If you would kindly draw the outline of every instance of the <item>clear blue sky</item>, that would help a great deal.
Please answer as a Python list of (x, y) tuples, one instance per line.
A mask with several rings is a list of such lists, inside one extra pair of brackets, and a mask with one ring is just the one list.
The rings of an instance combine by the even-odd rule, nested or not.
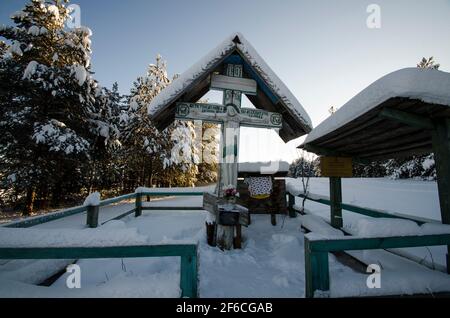
[[(71, 1), (81, 6), (82, 24), (93, 29), (93, 65), (95, 76), (103, 86), (110, 86), (117, 81), (122, 92), (127, 93), (134, 79), (145, 72), (147, 66), (159, 52), (168, 62), (170, 74), (183, 72), (231, 33), (238, 30), (250, 41), (260, 54), (297, 97), (310, 115), (315, 126), (328, 116), (330, 106), (339, 107), (372, 82), (390, 72), (400, 68), (414, 66), (422, 56), (433, 56), (441, 65), (441, 70), (450, 71), (450, 0), (369, 0), (348, 0), (344, 1), (328, 0), (229, 0), (225, 1), (213, 0), (94, 0)], [(261, 159), (282, 157), (289, 160), (296, 156), (293, 145), (299, 145), (299, 140), (286, 146), (274, 141), (278, 150), (257, 155)], [(7, 24), (11, 13), (22, 8), (25, 0), (0, 0), (0, 23)], [(367, 14), (366, 9), (372, 2), (381, 6), (382, 29), (369, 29), (366, 25)], [(242, 157), (254, 160), (256, 156), (246, 152), (241, 148)], [(258, 148), (263, 149), (267, 140), (264, 136)]]

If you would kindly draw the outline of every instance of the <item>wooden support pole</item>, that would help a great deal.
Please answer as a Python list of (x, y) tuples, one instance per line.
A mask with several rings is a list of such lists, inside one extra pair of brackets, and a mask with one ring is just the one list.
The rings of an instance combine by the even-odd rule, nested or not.
[(136, 194), (135, 205), (135, 217), (138, 217), (142, 215), (142, 195), (139, 193)]
[(237, 249), (241, 249), (242, 247), (242, 227), (239, 223), (237, 226), (236, 224), (236, 235), (234, 239), (234, 248)]
[(98, 226), (99, 207), (98, 205), (96, 206), (87, 206), (87, 226), (89, 226), (91, 228), (97, 228)]
[(330, 217), (331, 221), (331, 225), (335, 228), (342, 228), (343, 224), (342, 213), (342, 196), (341, 177), (329, 177), (330, 187), (330, 201), (331, 215)]
[(289, 217), (293, 218), (297, 217), (297, 214), (294, 208), (295, 202), (295, 197), (291, 194), (289, 192), (288, 197), (288, 207)]
[(328, 252), (315, 252), (311, 251), (310, 245), (310, 241), (305, 237), (305, 281), (306, 285), (305, 292), (305, 298), (313, 298), (316, 292), (318, 291), (329, 292), (330, 286), (328, 256)]
[(230, 250), (233, 248), (234, 234), (234, 226), (224, 225), (217, 224), (217, 232), (216, 243), (219, 248), (223, 250)]
[[(442, 119), (434, 121), (435, 128), (432, 135), (433, 137), (433, 146), (436, 166), (438, 189), (442, 223), (446, 224), (450, 224), (450, 119)], [(447, 261), (447, 271), (450, 275), (450, 246), (448, 246)]]
[(197, 274), (198, 268), (196, 250), (195, 254), (186, 256), (185, 255), (181, 257), (181, 266), (180, 281), (180, 285), (182, 292), (181, 298), (197, 298)]
[(277, 220), (276, 215), (275, 213), (271, 213), (271, 222), (272, 226), (276, 226), (277, 224)]

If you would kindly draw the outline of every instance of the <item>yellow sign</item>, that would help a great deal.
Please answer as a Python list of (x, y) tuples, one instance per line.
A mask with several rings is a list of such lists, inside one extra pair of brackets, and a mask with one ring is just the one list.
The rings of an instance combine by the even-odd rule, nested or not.
[(353, 177), (352, 168), (352, 158), (344, 157), (320, 157), (320, 168), (322, 177)]

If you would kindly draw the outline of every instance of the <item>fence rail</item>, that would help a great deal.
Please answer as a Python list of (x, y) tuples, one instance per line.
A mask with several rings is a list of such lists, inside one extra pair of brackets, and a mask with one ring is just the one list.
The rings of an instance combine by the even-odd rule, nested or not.
[(328, 253), (333, 252), (355, 250), (385, 249), (394, 248), (403, 248), (425, 246), (431, 246), (450, 245), (450, 234), (442, 234), (440, 235), (412, 236), (372, 238), (357, 238), (335, 239), (326, 240), (320, 239), (311, 239), (307, 234), (305, 237), (305, 269), (306, 291), (306, 298), (313, 298), (316, 291), (329, 291), (330, 287), (329, 267), (328, 258)]
[[(415, 222), (420, 225), (427, 223), (439, 223), (438, 221), (430, 219), (412, 216), (407, 215), (395, 212), (390, 212), (362, 207), (345, 203), (341, 203), (342, 210), (348, 211), (367, 216), (377, 218), (394, 218), (414, 221)], [(297, 197), (304, 198), (307, 200), (319, 203), (326, 205), (331, 206), (331, 201), (328, 197), (310, 194), (308, 195), (302, 194), (298, 194)], [(290, 215), (295, 215), (296, 212), (294, 208), (295, 200), (295, 196), (289, 193), (289, 205)]]
[(181, 297), (197, 298), (197, 292), (198, 271), (197, 256), (197, 245), (186, 244), (184, 245), (160, 245), (138, 246), (91, 247), (66, 247), (44, 248), (0, 248), (0, 259), (87, 259), (110, 258), (129, 258), (152, 257), (174, 257), (181, 256), (180, 281), (180, 287), (182, 291)]
[(147, 207), (142, 205), (142, 197), (168, 197), (191, 196), (202, 196), (205, 191), (190, 191), (180, 192), (158, 191), (139, 192), (127, 194), (112, 198), (100, 201), (98, 206), (80, 206), (40, 216), (32, 217), (18, 221), (8, 223), (1, 226), (9, 228), (28, 228), (37, 225), (57, 220), (66, 217), (87, 212), (87, 224), (91, 227), (98, 227), (98, 220), (99, 208), (128, 200), (134, 200), (135, 202), (133, 209), (127, 211), (120, 215), (106, 221), (102, 222), (102, 224), (112, 220), (117, 220), (133, 213), (135, 213), (136, 218), (142, 214), (142, 210), (166, 210), (170, 211), (185, 210), (202, 210), (204, 207), (185, 207), (157, 206)]

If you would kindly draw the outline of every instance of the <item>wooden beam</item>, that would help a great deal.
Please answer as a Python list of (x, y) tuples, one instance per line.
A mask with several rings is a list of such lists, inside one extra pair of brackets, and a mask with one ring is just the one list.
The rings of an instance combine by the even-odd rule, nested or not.
[(450, 224), (450, 119), (440, 120), (435, 122), (435, 129), (433, 133), (433, 146), (435, 158), (437, 174), (439, 195), (442, 221), (445, 224)]
[[(438, 187), (442, 223), (446, 224), (450, 224), (450, 119), (445, 119), (438, 120), (434, 121), (435, 129), (433, 132), (433, 146), (435, 158), (437, 175)], [(447, 273), (450, 274), (450, 243), (447, 247), (447, 253), (446, 257), (447, 265)]]
[(317, 155), (329, 156), (342, 157), (347, 157), (352, 158), (353, 162), (363, 164), (368, 164), (372, 162), (370, 161), (362, 158), (356, 157), (350, 154), (337, 151), (310, 144), (305, 144), (300, 146), (297, 148), (303, 149), (309, 152), (315, 153)]
[[(446, 245), (450, 244), (450, 234), (438, 234), (440, 235), (407, 236), (391, 237), (359, 238), (351, 237), (347, 239), (338, 239), (334, 240), (330, 239), (322, 240), (310, 240), (309, 245), (309, 251), (314, 252), (331, 252), (340, 251), (359, 250), (380, 249), (384, 249), (408, 247), (414, 247), (433, 246)], [(309, 240), (307, 236), (305, 236), (305, 240)]]
[(394, 120), (405, 124), (411, 126), (423, 129), (434, 130), (434, 125), (430, 118), (425, 117), (414, 114), (407, 112), (393, 109), (389, 108), (383, 108), (379, 114), (379, 116), (392, 120)]
[(331, 225), (335, 228), (339, 229), (343, 227), (342, 210), (342, 192), (341, 177), (329, 177), (330, 189), (330, 208), (331, 216), (330, 214)]

